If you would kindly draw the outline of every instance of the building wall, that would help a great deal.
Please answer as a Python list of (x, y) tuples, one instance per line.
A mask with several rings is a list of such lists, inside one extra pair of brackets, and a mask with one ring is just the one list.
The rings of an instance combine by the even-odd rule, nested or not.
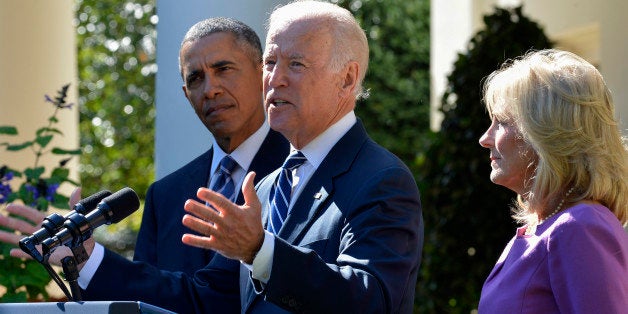
[[(598, 67), (613, 94), (617, 110), (616, 114), (620, 121), (620, 126), (624, 134), (628, 136), (628, 92), (625, 87), (628, 83), (628, 63), (624, 60), (628, 53), (628, 43), (625, 32), (628, 27), (628, 20), (623, 17), (628, 11), (628, 2), (621, 0), (603, 0), (599, 1), (577, 0), (466, 0), (464, 7), (458, 8), (463, 1), (453, 0), (432, 0), (432, 7), (432, 41), (431, 62), (435, 64), (431, 72), (432, 87), (432, 107), (437, 108), (444, 89), (445, 76), (450, 72), (457, 53), (464, 51), (467, 43), (473, 34), (483, 27), (482, 16), (493, 12), (494, 6), (514, 6), (523, 3), (524, 14), (541, 25), (549, 37), (557, 43), (557, 47), (577, 53)], [(433, 111), (432, 128), (437, 129), (440, 122), (439, 114)], [(457, 23), (444, 24), (442, 16), (456, 16)], [(464, 11), (451, 13), (456, 10)]]
[[(68, 101), (77, 104), (77, 65), (73, 6), (75, 1), (69, 0), (43, 1), (39, 0), (21, 0), (19, 1), (0, 1), (0, 125), (11, 125), (17, 127), (19, 133), (17, 137), (1, 136), (0, 142), (20, 143), (34, 139), (36, 130), (47, 125), (47, 120), (54, 111), (53, 105), (44, 101), (44, 94), (54, 97), (61, 86), (71, 82)], [(75, 149), (79, 147), (78, 126), (78, 110), (75, 105), (71, 110), (63, 110), (58, 115), (59, 122), (58, 127), (64, 132), (63, 136), (57, 136), (48, 146)], [(35, 160), (34, 152), (29, 149), (17, 152), (7, 152), (1, 147), (0, 152), (0, 166), (6, 164), (18, 170), (33, 167)], [(58, 164), (59, 158), (51, 155), (44, 155), (40, 163), (50, 169)], [(72, 179), (78, 180), (78, 159), (74, 158), (70, 165)], [(65, 193), (73, 188), (69, 186), (61, 191)]]

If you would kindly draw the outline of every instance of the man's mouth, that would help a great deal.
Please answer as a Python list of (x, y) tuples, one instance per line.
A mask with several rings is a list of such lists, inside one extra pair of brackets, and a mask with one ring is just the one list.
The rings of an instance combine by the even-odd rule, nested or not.
[(273, 106), (277, 107), (282, 106), (286, 104), (288, 104), (290, 103), (282, 99), (274, 99), (269, 103)]
[(206, 116), (210, 116), (216, 114), (218, 114), (223, 111), (227, 110), (233, 106), (226, 104), (222, 104), (224, 105), (213, 105), (215, 106), (209, 105), (207, 109), (205, 109), (205, 114)]

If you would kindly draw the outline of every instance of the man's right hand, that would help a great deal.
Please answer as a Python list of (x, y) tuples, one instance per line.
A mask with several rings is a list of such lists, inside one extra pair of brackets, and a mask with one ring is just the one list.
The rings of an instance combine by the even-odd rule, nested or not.
[[(8, 213), (18, 217), (22, 217), (23, 219), (0, 215), (0, 226), (10, 230), (18, 231), (19, 233), (7, 231), (0, 231), (0, 241), (17, 247), (20, 240), (25, 236), (30, 235), (41, 228), (41, 224), (46, 216), (46, 213), (28, 206), (13, 203), (6, 206), (6, 210)], [(15, 248), (10, 251), (11, 256), (25, 258), (29, 258), (29, 255), (18, 248)]]
[[(36, 231), (40, 229), (43, 221), (46, 217), (46, 213), (28, 206), (13, 203), (6, 206), (6, 211), (14, 216), (24, 218), (22, 219), (0, 215), (0, 226), (13, 231), (4, 231), (0, 230), (0, 241), (9, 244), (17, 247), (10, 250), (10, 255), (17, 258), (32, 258), (27, 253), (22, 251), (18, 246), (21, 239), (32, 234)], [(50, 264), (61, 266), (61, 259), (72, 254), (71, 250), (65, 246), (61, 246), (54, 251), (50, 256), (48, 260)], [(81, 188), (77, 188), (71, 193), (69, 204), (71, 209), (80, 199)], [(94, 240), (90, 238), (86, 240), (83, 244), (88, 254), (91, 255), (95, 244)], [(37, 245), (37, 249), (41, 252), (41, 245)], [(82, 268), (83, 265), (79, 265), (79, 269)]]

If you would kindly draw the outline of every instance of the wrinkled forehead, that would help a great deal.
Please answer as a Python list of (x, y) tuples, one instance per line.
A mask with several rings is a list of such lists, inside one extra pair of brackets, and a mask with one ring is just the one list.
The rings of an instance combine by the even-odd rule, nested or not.
[(320, 57), (326, 55), (331, 48), (333, 41), (328, 29), (309, 20), (298, 20), (287, 23), (282, 23), (275, 27), (270, 27), (266, 42), (264, 56), (275, 55), (280, 55), (303, 58), (303, 57), (314, 58)]

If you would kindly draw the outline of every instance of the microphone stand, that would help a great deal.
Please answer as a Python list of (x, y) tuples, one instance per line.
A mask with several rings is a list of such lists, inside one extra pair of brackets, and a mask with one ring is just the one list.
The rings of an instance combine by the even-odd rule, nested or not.
[(52, 251), (48, 252), (43, 256), (39, 255), (37, 250), (26, 252), (42, 264), (53, 280), (65, 294), (69, 301), (80, 302), (82, 298), (79, 285), (78, 284), (79, 272), (77, 266), (87, 260), (89, 256), (86, 251), (82, 241), (77, 241), (70, 246), (73, 255), (64, 257), (61, 261), (65, 279), (69, 284), (71, 291), (70, 292), (57, 273), (52, 268), (48, 262), (48, 260)]
[(77, 266), (89, 258), (84, 247), (82, 243), (79, 244), (71, 247), (72, 252), (74, 256), (68, 256), (64, 257), (61, 261), (64, 274), (65, 278), (68, 282), (70, 286), (72, 296), (71, 300), (77, 302), (82, 301), (82, 298), (79, 285), (78, 284), (79, 272)]

